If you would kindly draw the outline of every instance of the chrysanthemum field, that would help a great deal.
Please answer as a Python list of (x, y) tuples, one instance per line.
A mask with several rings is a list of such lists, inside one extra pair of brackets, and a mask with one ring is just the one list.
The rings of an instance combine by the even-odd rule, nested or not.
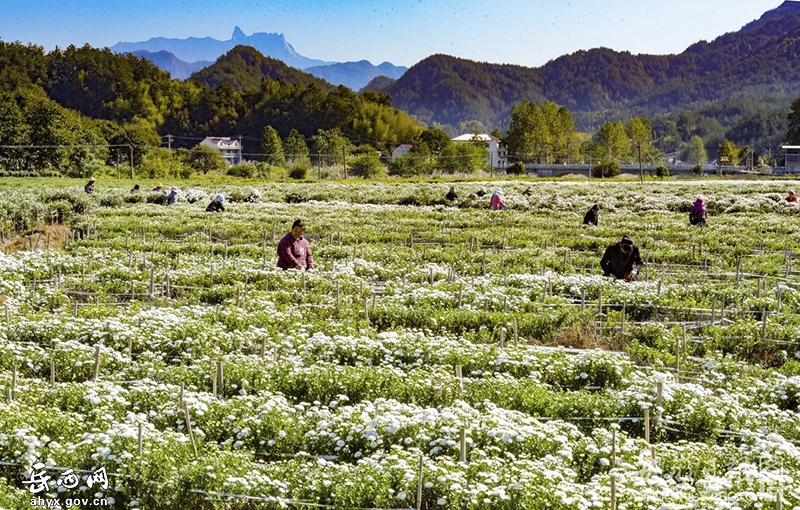
[[(98, 193), (88, 196), (77, 183), (22, 181), (4, 185), (0, 217), (5, 247), (0, 260), (0, 484), (1, 508), (31, 508), (32, 499), (100, 498), (113, 508), (165, 508), (682, 509), (800, 509), (800, 206), (783, 201), (788, 184), (776, 181), (654, 182), (455, 182), (462, 198), (482, 185), (504, 188), (510, 211), (489, 212), (487, 198), (444, 203), (449, 183), (399, 183), (201, 184), (181, 190), (187, 201), (165, 208), (129, 192), (130, 185), (97, 183)], [(647, 266), (634, 283), (603, 278), (598, 264), (604, 248), (627, 232), (639, 246)], [(277, 270), (275, 246), (295, 218), (305, 219), (316, 268), (306, 272)], [(689, 227), (686, 211), (699, 193), (709, 202), (708, 228)], [(581, 225), (583, 214), (594, 202), (601, 205), (599, 228)], [(218, 192), (227, 197), (224, 214), (204, 213), (205, 204)], [(68, 468), (81, 477), (74, 489), (56, 483)], [(108, 473), (107, 489), (86, 483), (100, 467)], [(33, 492), (32, 476), (49, 475), (46, 490)], [(59, 216), (72, 230), (47, 224)]]

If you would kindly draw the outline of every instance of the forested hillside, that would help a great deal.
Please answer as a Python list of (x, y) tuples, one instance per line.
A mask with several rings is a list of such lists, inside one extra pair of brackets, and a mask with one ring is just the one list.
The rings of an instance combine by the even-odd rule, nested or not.
[(391, 107), (385, 95), (370, 92), (360, 95), (344, 87), (335, 88), (316, 78), (264, 57), (251, 48), (237, 47), (201, 75), (215, 87), (197, 80), (177, 81), (145, 59), (90, 47), (72, 47), (47, 53), (41, 47), (0, 41), (0, 134), (4, 147), (0, 148), (0, 165), (6, 171), (43, 174), (65, 172), (75, 175), (88, 175), (107, 165), (142, 165), (167, 135), (173, 135), (172, 148), (191, 147), (207, 136), (241, 136), (245, 153), (257, 153), (266, 126), (270, 126), (283, 138), (293, 130), (308, 140), (321, 130), (338, 130), (355, 144), (369, 144), (382, 149), (413, 138), (419, 130), (417, 124), (403, 112)]
[[(736, 32), (726, 34), (710, 42), (698, 42), (679, 55), (660, 56), (638, 55), (602, 48), (578, 52), (558, 58), (539, 68), (481, 63), (436, 54), (414, 65), (396, 82), (383, 89), (393, 96), (394, 104), (428, 123), (440, 123), (460, 132), (469, 126), (483, 125), (486, 131), (496, 128), (507, 129), (511, 107), (523, 99), (537, 102), (551, 100), (570, 109), (580, 130), (594, 129), (608, 118), (625, 118), (635, 115), (655, 117), (691, 110), (703, 109), (710, 112), (720, 109), (710, 105), (733, 99), (735, 104), (750, 103), (756, 107), (742, 112), (744, 116), (785, 108), (800, 89), (800, 2), (786, 2)], [(727, 129), (742, 121), (740, 115), (730, 117), (721, 111), (714, 119)]]

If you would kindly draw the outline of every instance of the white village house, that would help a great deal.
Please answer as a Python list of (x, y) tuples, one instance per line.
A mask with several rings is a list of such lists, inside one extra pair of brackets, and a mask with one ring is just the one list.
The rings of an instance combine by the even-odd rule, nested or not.
[(496, 137), (489, 134), (464, 134), (452, 139), (455, 143), (479, 141), (486, 143), (489, 156), (489, 162), (492, 168), (497, 169), (503, 169), (508, 168), (507, 149), (500, 146), (500, 140)]
[(203, 145), (211, 147), (220, 151), (228, 166), (236, 165), (242, 162), (242, 151), (241, 142), (237, 139), (229, 137), (207, 137), (198, 145)]
[(794, 145), (784, 145), (781, 147), (785, 152), (785, 163), (786, 173), (800, 173), (800, 146)]

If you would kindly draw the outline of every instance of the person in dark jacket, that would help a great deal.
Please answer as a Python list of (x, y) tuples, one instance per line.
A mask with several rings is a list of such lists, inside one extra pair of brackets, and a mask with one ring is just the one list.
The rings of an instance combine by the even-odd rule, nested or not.
[(447, 194), (446, 195), (446, 200), (450, 201), (454, 201), (458, 200), (458, 195), (456, 191), (454, 186), (451, 186), (451, 187)]
[(89, 179), (89, 180), (85, 186), (84, 189), (86, 194), (93, 194), (95, 190), (94, 184), (95, 182), (95, 178), (93, 177)]
[(138, 193), (140, 190), (140, 186), (139, 184), (135, 184), (133, 188), (130, 190), (130, 194)]
[(599, 208), (600, 208), (598, 204), (594, 204), (586, 213), (583, 219), (583, 224), (587, 225), (591, 225), (598, 226), (598, 218)]
[(206, 212), (224, 212), (225, 209), (222, 203), (223, 199), (222, 195), (216, 195), (215, 199), (206, 207)]
[(619, 242), (611, 245), (606, 249), (601, 261), (601, 266), (604, 272), (604, 276), (608, 276), (628, 282), (635, 280), (640, 270), (644, 265), (640, 255), (639, 249), (634, 243), (630, 236), (626, 233)]
[(174, 187), (170, 187), (170, 193), (167, 195), (166, 200), (166, 205), (174, 205), (177, 201), (178, 196), (178, 192), (176, 188), (173, 186)]
[(475, 193), (477, 197), (482, 197), (486, 195), (487, 193), (486, 188), (482, 186), (475, 192)]
[(277, 267), (284, 269), (313, 269), (313, 260), (308, 240), (303, 236), (306, 226), (303, 220), (297, 218), (292, 225), (291, 231), (284, 236), (280, 241), (277, 247), (277, 252), (278, 256)]

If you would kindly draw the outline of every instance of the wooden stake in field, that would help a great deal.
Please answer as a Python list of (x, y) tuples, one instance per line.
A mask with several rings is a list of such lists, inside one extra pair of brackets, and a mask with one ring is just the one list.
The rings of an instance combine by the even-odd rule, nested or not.
[(459, 431), (460, 455), (460, 462), (465, 463), (467, 462), (467, 457), (466, 434), (466, 430), (462, 427)]
[(185, 405), (183, 406), (184, 411), (187, 429), (194, 456), (196, 458), (198, 457), (198, 453), (196, 444), (191, 424), (191, 421), (189, 412), (188, 407)]
[(101, 348), (99, 344), (97, 346), (96, 344), (95, 354), (95, 358), (93, 370), (93, 380), (95, 381), (97, 380), (99, 376), (100, 360), (100, 352)]

